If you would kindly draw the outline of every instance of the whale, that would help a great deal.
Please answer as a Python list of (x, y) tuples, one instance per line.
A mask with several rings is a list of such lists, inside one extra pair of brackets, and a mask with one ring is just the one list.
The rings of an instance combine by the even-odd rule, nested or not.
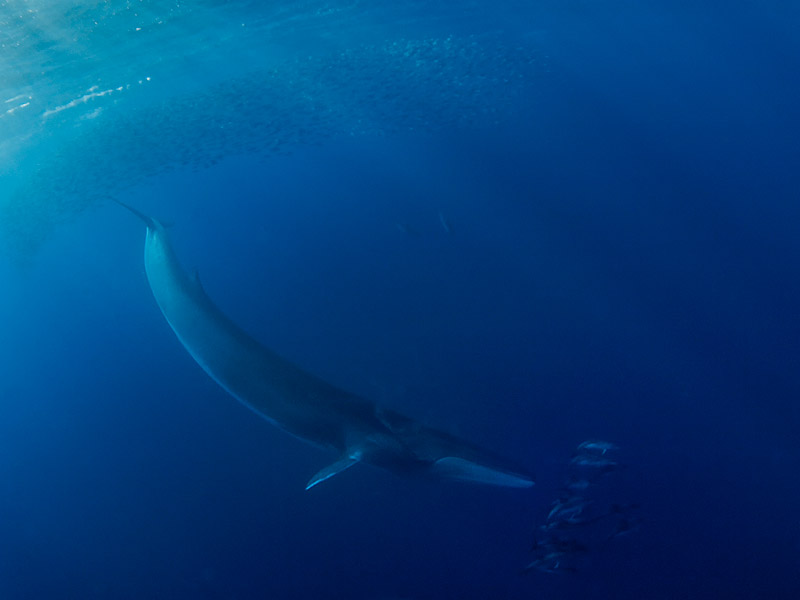
[(525, 470), (477, 446), (331, 384), (296, 365), (257, 341), (217, 307), (205, 291), (198, 276), (184, 269), (174, 250), (165, 224), (117, 200), (121, 205), (139, 218), (146, 226), (144, 257), (146, 277), (158, 307), (180, 343), (203, 371), (229, 394), (258, 415), (287, 433), (334, 453), (336, 459), (312, 476), (305, 487), (309, 489), (359, 463), (365, 463), (402, 475), (516, 488), (529, 488), (534, 485), (534, 477)]

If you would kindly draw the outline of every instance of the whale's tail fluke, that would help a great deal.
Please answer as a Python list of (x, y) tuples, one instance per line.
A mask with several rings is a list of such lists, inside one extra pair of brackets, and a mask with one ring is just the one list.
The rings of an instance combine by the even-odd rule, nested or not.
[(525, 488), (532, 487), (534, 483), (533, 477), (520, 473), (485, 465), (458, 457), (444, 457), (434, 462), (430, 469), (433, 474), (444, 479), (504, 487)]
[[(405, 459), (412, 457), (411, 462), (423, 467), (430, 477), (438, 479), (504, 487), (527, 488), (534, 486), (534, 477), (524, 469), (475, 445), (444, 432), (423, 425), (405, 416), (386, 409), (378, 409), (378, 414), (382, 423), (391, 433), (397, 448), (402, 449), (401, 453)], [(402, 461), (390, 459), (391, 451), (387, 452), (388, 448), (383, 448), (383, 466), (395, 471)], [(366, 448), (362, 455), (364, 461), (376, 463), (374, 453)]]

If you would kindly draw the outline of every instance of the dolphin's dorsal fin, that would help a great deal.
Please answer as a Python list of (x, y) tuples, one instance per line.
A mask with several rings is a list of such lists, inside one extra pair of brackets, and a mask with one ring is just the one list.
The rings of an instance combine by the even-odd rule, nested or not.
[(359, 460), (349, 454), (342, 457), (332, 464), (318, 471), (309, 481), (305, 489), (307, 490), (322, 482), (347, 469), (359, 461)]

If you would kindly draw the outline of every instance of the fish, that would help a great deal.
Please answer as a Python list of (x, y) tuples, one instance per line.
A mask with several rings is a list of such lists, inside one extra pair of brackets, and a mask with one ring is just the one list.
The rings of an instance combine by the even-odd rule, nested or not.
[(442, 212), (438, 213), (440, 223), (446, 234), (452, 234), (452, 227), (449, 221)]
[(590, 505), (591, 501), (578, 496), (562, 499), (560, 499), (553, 503), (553, 507), (549, 512), (546, 519), (548, 521), (556, 520), (565, 521), (570, 521), (580, 517), (586, 507)]
[(575, 538), (561, 538), (556, 536), (552, 536), (540, 542), (535, 538), (531, 550), (539, 558), (544, 558), (554, 552), (561, 553), (562, 555), (569, 554), (585, 553), (589, 550), (587, 546)]
[(619, 463), (609, 458), (598, 455), (577, 455), (571, 459), (571, 464), (575, 466), (591, 469), (596, 469), (606, 472), (615, 470), (619, 465)]
[(399, 231), (404, 234), (412, 238), (419, 238), (421, 233), (417, 230), (408, 223), (397, 223), (396, 226)]
[(621, 537), (637, 531), (640, 529), (643, 519), (639, 517), (624, 517), (619, 519), (615, 526), (614, 531), (608, 536), (607, 540), (611, 540), (615, 538)]
[(577, 450), (578, 453), (590, 453), (604, 455), (610, 451), (619, 450), (618, 446), (610, 442), (599, 440), (587, 440), (578, 445)]
[(554, 537), (548, 542), (555, 550), (566, 553), (575, 554), (582, 553), (586, 553), (590, 550), (587, 545), (575, 538), (567, 538), (563, 539)]
[(577, 573), (577, 568), (568, 565), (564, 565), (561, 559), (561, 555), (557, 553), (553, 553), (552, 555), (540, 558), (536, 558), (523, 568), (522, 574), (526, 574), (532, 570), (536, 570), (541, 572), (550, 574), (565, 573)]
[(572, 493), (578, 493), (586, 491), (590, 485), (590, 481), (586, 479), (569, 479), (565, 485), (565, 491)]
[(229, 394), (269, 422), (296, 437), (336, 453), (337, 458), (310, 478), (306, 486), (307, 490), (360, 463), (367, 463), (399, 474), (514, 488), (531, 488), (535, 480), (529, 472), (477, 446), (447, 433), (428, 427), (409, 417), (339, 388), (306, 371), (259, 343), (219, 309), (205, 292), (198, 276), (190, 274), (181, 267), (165, 224), (117, 200), (146, 225), (144, 256), (146, 276), (157, 305), (181, 344), (198, 365)]

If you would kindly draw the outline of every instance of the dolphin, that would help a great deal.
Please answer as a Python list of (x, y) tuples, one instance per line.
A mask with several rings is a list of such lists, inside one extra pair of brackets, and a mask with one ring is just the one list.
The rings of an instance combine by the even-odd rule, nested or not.
[(605, 455), (607, 452), (620, 449), (617, 445), (613, 443), (601, 440), (586, 440), (578, 445), (577, 449), (577, 453)]
[(202, 369), (227, 392), (266, 420), (292, 435), (337, 453), (338, 459), (315, 474), (306, 485), (309, 489), (360, 462), (367, 463), (396, 473), (516, 488), (529, 488), (535, 484), (531, 475), (473, 445), (448, 434), (425, 426), (417, 421), (336, 387), (300, 368), (262, 345), (238, 326), (215, 305), (204, 290), (197, 276), (192, 276), (183, 269), (173, 249), (164, 224), (117, 200), (146, 224), (144, 256), (146, 276), (160, 310), (180, 342)]

